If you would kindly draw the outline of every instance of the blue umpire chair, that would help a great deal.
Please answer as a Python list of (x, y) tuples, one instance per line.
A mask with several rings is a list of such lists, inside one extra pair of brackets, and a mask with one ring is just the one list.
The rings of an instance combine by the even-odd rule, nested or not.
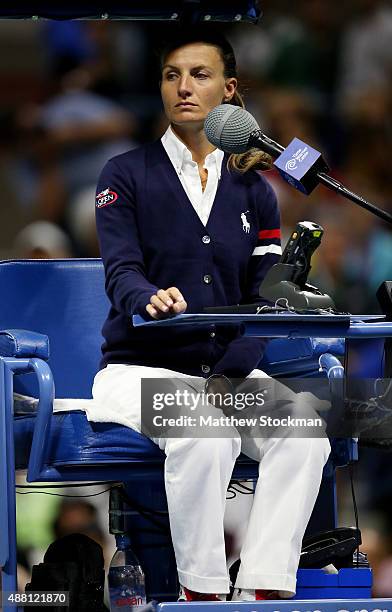
[[(147, 596), (158, 601), (169, 601), (175, 598), (177, 591), (177, 578), (167, 519), (163, 475), (164, 454), (146, 437), (118, 424), (89, 422), (83, 410), (53, 414), (53, 398), (91, 398), (92, 381), (100, 360), (101, 327), (110, 305), (105, 294), (103, 265), (100, 259), (73, 259), (69, 260), (25, 260), (0, 262), (0, 393), (0, 565), (2, 569), (2, 587), (6, 592), (16, 589), (15, 470), (27, 470), (27, 482), (121, 481), (125, 483), (127, 493), (134, 505), (129, 527), (133, 546), (145, 571)], [(343, 369), (338, 359), (329, 352), (330, 346), (324, 341), (276, 339), (270, 341), (261, 368), (275, 376), (307, 376), (324, 375), (333, 367), (334, 376), (342, 376)], [(335, 466), (346, 464), (355, 459), (355, 445), (337, 441), (324, 471), (323, 483), (308, 529), (308, 534), (335, 527)], [(13, 391), (40, 398), (37, 411), (18, 414), (14, 410)], [(241, 455), (232, 478), (257, 478), (257, 464)], [(342, 346), (338, 344), (333, 348), (341, 353)], [(158, 525), (154, 514), (158, 511)]]

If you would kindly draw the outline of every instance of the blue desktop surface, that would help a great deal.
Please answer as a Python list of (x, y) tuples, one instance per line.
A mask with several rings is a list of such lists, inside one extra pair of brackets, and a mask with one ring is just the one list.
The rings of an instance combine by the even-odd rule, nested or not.
[(287, 312), (276, 312), (278, 313), (260, 314), (221, 314), (199, 313), (175, 315), (164, 319), (151, 321), (144, 318), (138, 315), (134, 315), (132, 319), (134, 326), (147, 325), (186, 325), (191, 323), (196, 324), (231, 324), (229, 323), (237, 324), (241, 322), (261, 322), (265, 321), (269, 322), (285, 320), (290, 321), (315, 322), (321, 319), (325, 323), (345, 322), (347, 323), (358, 321), (385, 320), (385, 315), (373, 315), (331, 314), (303, 314)]
[(226, 325), (243, 325), (244, 335), (266, 337), (307, 337), (311, 336), (328, 338), (335, 337), (357, 338), (388, 337), (392, 336), (392, 322), (386, 321), (384, 315), (354, 315), (344, 314), (340, 315), (326, 314), (301, 314), (280, 312), (272, 314), (184, 314), (174, 316), (156, 321), (147, 321), (138, 315), (133, 316), (132, 321), (134, 326), (167, 326), (190, 325), (195, 326)]

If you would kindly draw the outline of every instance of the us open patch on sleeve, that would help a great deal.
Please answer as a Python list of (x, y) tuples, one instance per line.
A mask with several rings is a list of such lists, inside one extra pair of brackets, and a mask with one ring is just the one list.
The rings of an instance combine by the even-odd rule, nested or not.
[(101, 208), (109, 205), (114, 203), (118, 198), (118, 194), (110, 189), (111, 188), (107, 188), (103, 190), (96, 196), (96, 206), (97, 208)]

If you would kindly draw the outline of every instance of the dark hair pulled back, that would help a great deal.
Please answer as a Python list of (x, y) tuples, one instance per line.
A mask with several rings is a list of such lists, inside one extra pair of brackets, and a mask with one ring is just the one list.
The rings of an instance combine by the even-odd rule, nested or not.
[[(224, 75), (225, 79), (234, 78), (238, 79), (236, 58), (233, 48), (224, 35), (212, 26), (198, 26), (191, 29), (182, 29), (165, 42), (160, 52), (160, 64), (161, 72), (170, 53), (186, 45), (196, 43), (203, 43), (215, 47), (219, 52), (224, 68)], [(252, 149), (242, 154), (231, 154), (228, 161), (228, 168), (242, 173), (252, 170), (263, 170), (271, 168), (271, 160), (270, 156), (256, 149)], [(245, 108), (243, 96), (237, 88), (229, 103), (240, 107)]]

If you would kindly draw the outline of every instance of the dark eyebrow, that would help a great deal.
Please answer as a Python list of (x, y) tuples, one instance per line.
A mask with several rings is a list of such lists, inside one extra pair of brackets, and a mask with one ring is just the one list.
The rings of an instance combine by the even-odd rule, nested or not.
[[(205, 65), (201, 65), (191, 68), (191, 72), (196, 72), (200, 70), (206, 69), (207, 70), (212, 71), (212, 69)], [(179, 68), (173, 65), (167, 64), (163, 66), (162, 70), (168, 69), (172, 70), (179, 71)]]
[(205, 65), (200, 65), (190, 69), (193, 71), (205, 70), (212, 71), (210, 70), (212, 69)]
[(162, 70), (164, 70), (168, 68), (174, 70), (178, 70), (178, 67), (168, 64), (165, 64), (162, 68)]

